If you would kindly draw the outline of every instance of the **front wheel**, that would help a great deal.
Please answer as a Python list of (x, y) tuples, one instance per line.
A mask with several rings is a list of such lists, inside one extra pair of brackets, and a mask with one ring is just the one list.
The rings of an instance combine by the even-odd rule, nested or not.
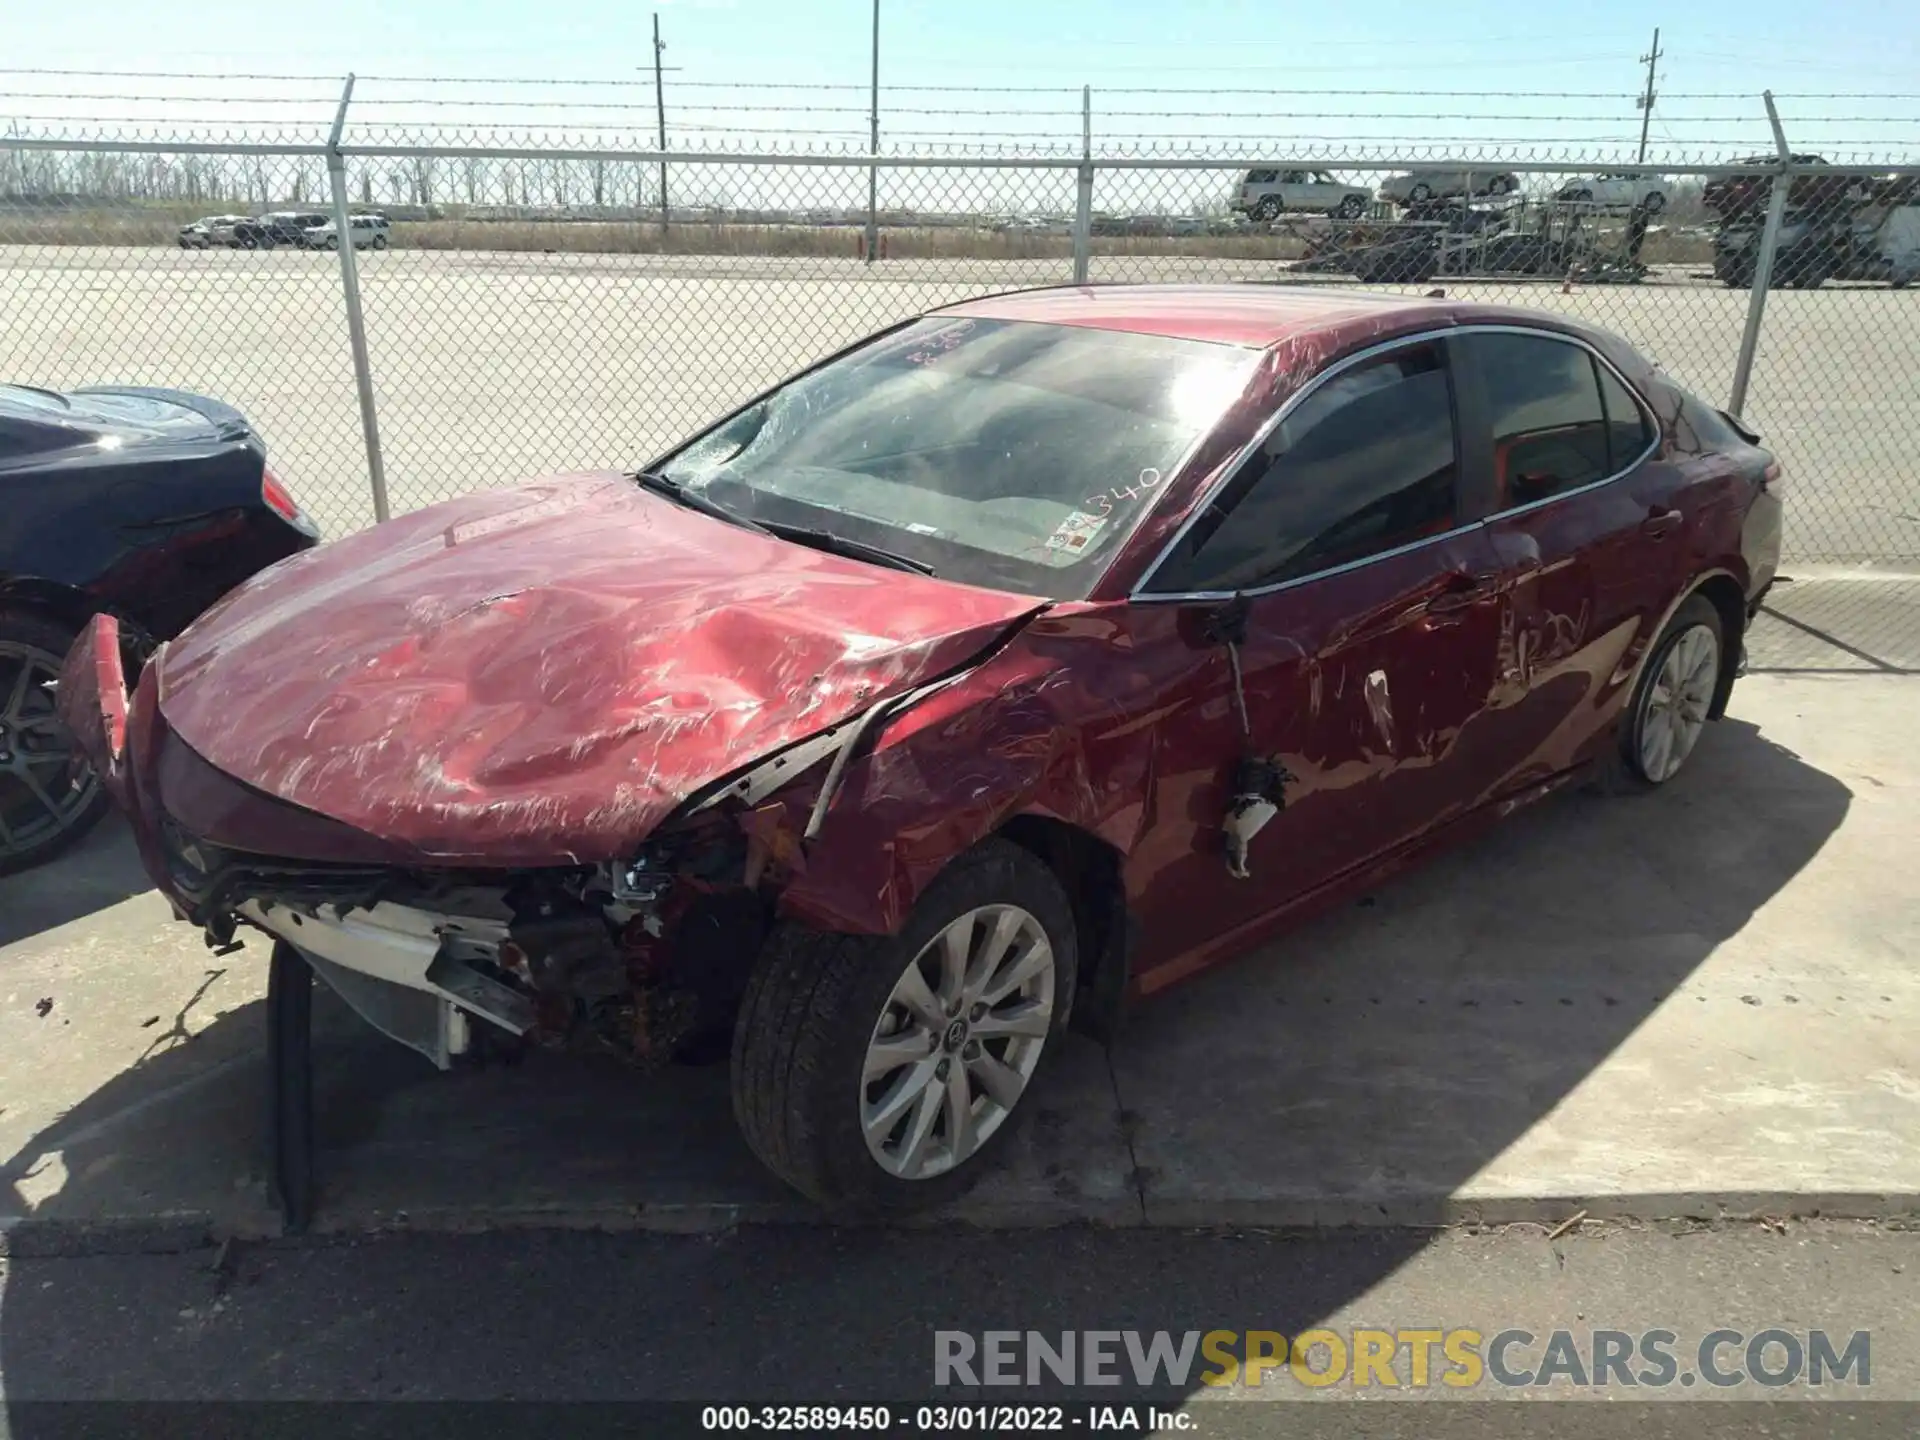
[(1642, 787), (1656, 787), (1671, 780), (1689, 758), (1708, 720), (1720, 678), (1724, 637), (1719, 612), (1706, 598), (1696, 595), (1685, 601), (1662, 632), (1646, 662), (1620, 734), (1620, 758), (1627, 776)]
[(67, 777), (73, 754), (73, 739), (58, 718), (49, 682), (55, 680), (74, 636), (68, 629), (32, 612), (0, 611), (0, 875), (43, 863), (78, 841), (98, 823), (111, 803), (90, 768), (82, 771), (76, 784)]
[(1663, 210), (1667, 199), (1663, 193), (1656, 191), (1647, 194), (1642, 201), (1642, 207), (1645, 213), (1651, 216)]
[(989, 840), (955, 862), (930, 885), (899, 935), (876, 937), (823, 933), (785, 924), (772, 935), (753, 972), (735, 1029), (731, 1084), (736, 1118), (751, 1149), (778, 1177), (832, 1211), (850, 1214), (903, 1213), (952, 1199), (981, 1177), (1010, 1134), (1038, 1068), (1060, 1041), (1076, 979), (1076, 940), (1070, 899), (1051, 870), (1027, 850), (1004, 840)]
[(376, 250), (384, 250), (388, 248), (390, 242), (385, 235), (375, 235), (371, 242), (372, 248)]
[(1362, 198), (1356, 195), (1351, 195), (1342, 199), (1336, 212), (1339, 218), (1351, 220), (1359, 218), (1363, 212), (1365, 204)]
[(1433, 194), (1431, 186), (1425, 183), (1415, 184), (1409, 192), (1408, 198), (1411, 203), (1423, 203), (1431, 199)]
[(1502, 176), (1496, 176), (1489, 181), (1488, 193), (1493, 196), (1504, 196), (1512, 189), (1512, 182), (1509, 178)]
[(1282, 203), (1277, 197), (1267, 196), (1259, 200), (1254, 206), (1251, 213), (1253, 218), (1257, 221), (1269, 223), (1277, 219), (1282, 212)]

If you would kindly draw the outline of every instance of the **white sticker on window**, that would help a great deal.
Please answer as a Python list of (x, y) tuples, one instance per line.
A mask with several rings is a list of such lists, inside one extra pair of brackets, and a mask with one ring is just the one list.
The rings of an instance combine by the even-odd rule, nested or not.
[(1046, 549), (1079, 553), (1089, 550), (1094, 539), (1107, 522), (1107, 518), (1076, 510), (1069, 513), (1044, 542)]

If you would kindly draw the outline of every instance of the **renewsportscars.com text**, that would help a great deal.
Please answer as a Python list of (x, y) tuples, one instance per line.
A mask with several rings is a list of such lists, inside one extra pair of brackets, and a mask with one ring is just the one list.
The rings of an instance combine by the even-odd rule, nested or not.
[(1846, 1385), (1863, 1389), (1871, 1385), (1871, 1333), (1857, 1330), (1838, 1338), (1821, 1329), (1714, 1330), (1690, 1339), (1668, 1329), (1502, 1330), (1431, 1328), (1308, 1330), (1291, 1337), (1265, 1330), (1155, 1331), (935, 1331), (934, 1382), (937, 1386), (1188, 1386), (1347, 1385), (1357, 1388), (1506, 1387), (1712, 1388)]

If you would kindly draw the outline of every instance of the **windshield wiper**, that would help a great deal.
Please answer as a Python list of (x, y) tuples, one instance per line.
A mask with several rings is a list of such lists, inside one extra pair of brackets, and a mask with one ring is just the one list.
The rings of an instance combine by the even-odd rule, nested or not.
[(643, 488), (666, 497), (678, 504), (727, 523), (762, 534), (773, 533), (763, 525), (728, 509), (707, 497), (701, 492), (687, 489), (682, 483), (654, 472), (638, 471), (632, 476)]
[(777, 537), (820, 550), (932, 577), (936, 572), (932, 566), (906, 555), (822, 529), (773, 521), (760, 522), (761, 528)]

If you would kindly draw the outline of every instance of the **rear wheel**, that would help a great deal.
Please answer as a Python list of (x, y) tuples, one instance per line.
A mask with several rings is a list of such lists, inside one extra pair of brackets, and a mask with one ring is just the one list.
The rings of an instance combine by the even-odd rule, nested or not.
[(1489, 181), (1488, 194), (1495, 196), (1504, 196), (1512, 189), (1512, 181), (1506, 176), (1496, 176)]
[(390, 242), (387, 236), (383, 234), (376, 234), (373, 238), (371, 243), (374, 250), (384, 250), (388, 248)]
[(1255, 221), (1270, 222), (1278, 218), (1284, 208), (1279, 197), (1269, 195), (1261, 198), (1254, 206), (1251, 213)]
[(1408, 194), (1409, 201), (1413, 203), (1423, 203), (1431, 199), (1433, 194), (1431, 186), (1424, 181), (1413, 186)]
[(834, 1211), (871, 1214), (915, 1210), (955, 1197), (983, 1174), (1025, 1110), (1024, 1098), (1042, 1062), (1058, 1045), (1077, 971), (1071, 902), (1050, 868), (1010, 841), (989, 840), (952, 864), (927, 890), (899, 935), (874, 937), (823, 933), (789, 925), (774, 932), (754, 971), (735, 1028), (732, 1083), (735, 1115), (751, 1148), (770, 1169), (800, 1192)]
[(1336, 213), (1338, 217), (1349, 220), (1358, 218), (1363, 212), (1365, 204), (1361, 196), (1350, 195), (1343, 198), (1338, 207)]
[(1706, 599), (1696, 595), (1685, 601), (1662, 632), (1646, 663), (1620, 732), (1620, 762), (1626, 776), (1640, 788), (1656, 787), (1672, 779), (1691, 755), (1706, 724), (1720, 676), (1724, 639), (1719, 611)]
[(1645, 195), (1642, 201), (1642, 209), (1649, 215), (1657, 214), (1664, 209), (1666, 198), (1663, 192), (1653, 191)]
[(0, 609), (0, 875), (45, 862), (82, 838), (103, 817), (110, 801), (89, 769), (74, 784), (67, 779), (74, 743), (57, 715), (50, 681), (55, 681), (74, 632), (38, 614)]

